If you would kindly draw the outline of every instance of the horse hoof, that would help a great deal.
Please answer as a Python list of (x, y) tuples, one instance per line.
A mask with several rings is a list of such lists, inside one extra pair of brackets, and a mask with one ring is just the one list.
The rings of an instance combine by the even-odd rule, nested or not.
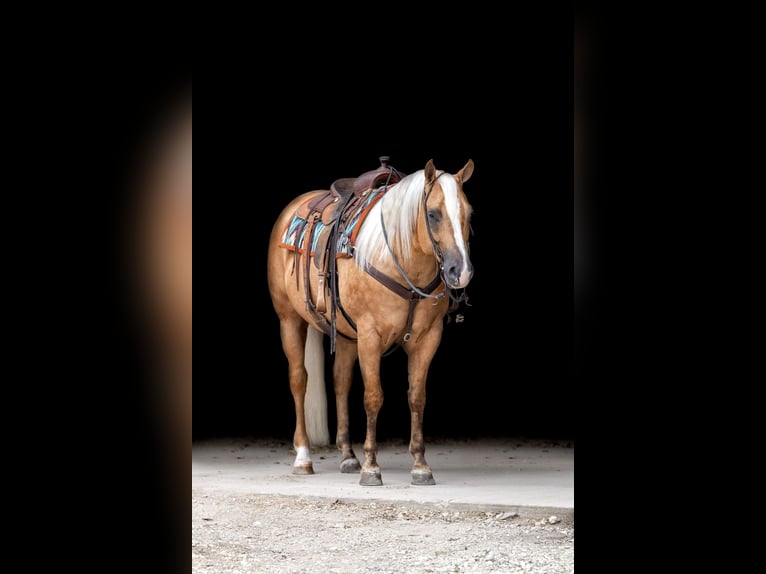
[(310, 475), (314, 474), (313, 465), (311, 462), (306, 464), (294, 465), (292, 473), (298, 475)]
[(363, 486), (379, 486), (383, 484), (382, 482), (381, 475), (379, 471), (363, 471), (361, 474), (360, 482), (359, 484)]
[(340, 473), (357, 473), (361, 471), (361, 466), (357, 458), (349, 458), (341, 462), (340, 469)]
[(429, 470), (411, 470), (411, 476), (412, 480), (411, 484), (416, 485), (434, 485), (436, 484), (431, 471)]

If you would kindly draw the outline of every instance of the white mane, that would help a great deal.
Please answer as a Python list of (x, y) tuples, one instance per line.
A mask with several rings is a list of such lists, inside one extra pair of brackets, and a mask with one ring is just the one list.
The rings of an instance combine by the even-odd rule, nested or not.
[(387, 256), (388, 251), (381, 224), (381, 211), (382, 211), (388, 238), (391, 247), (404, 265), (408, 261), (412, 252), (412, 239), (422, 204), (425, 182), (424, 170), (420, 170), (405, 177), (396, 184), (390, 187), (381, 200), (374, 205), (365, 220), (357, 236), (355, 246), (355, 260), (362, 268)]

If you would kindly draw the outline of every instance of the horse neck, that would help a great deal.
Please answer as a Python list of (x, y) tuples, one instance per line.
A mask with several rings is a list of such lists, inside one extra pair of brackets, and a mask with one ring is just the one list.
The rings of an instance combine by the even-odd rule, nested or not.
[[(422, 241), (415, 241), (413, 244), (413, 250), (406, 262), (404, 257), (397, 253), (396, 258), (409, 279), (418, 287), (423, 287), (430, 283), (436, 276), (439, 271), (439, 263), (429, 241), (427, 243), (428, 247), (426, 251), (421, 245)], [(401, 273), (393, 257), (389, 255), (380, 267), (380, 270), (385, 272), (395, 278), (399, 278)]]

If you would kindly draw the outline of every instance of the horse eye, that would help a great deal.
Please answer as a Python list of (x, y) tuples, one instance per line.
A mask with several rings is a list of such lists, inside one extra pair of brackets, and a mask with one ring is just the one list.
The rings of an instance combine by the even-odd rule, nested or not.
[(428, 217), (431, 221), (436, 222), (440, 221), (439, 220), (439, 217), (437, 213), (435, 211), (429, 210), (428, 213)]

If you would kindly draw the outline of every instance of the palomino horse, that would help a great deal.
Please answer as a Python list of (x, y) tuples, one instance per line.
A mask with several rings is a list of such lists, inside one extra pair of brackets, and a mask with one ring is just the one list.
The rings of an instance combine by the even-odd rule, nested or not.
[[(470, 281), (474, 272), (469, 258), (468, 239), (472, 209), (463, 191), (463, 185), (471, 176), (475, 165), (470, 161), (454, 175), (436, 169), (431, 159), (423, 170), (404, 176), (386, 165), (387, 158), (381, 158), (382, 168), (353, 180), (337, 180), (329, 191), (314, 191), (301, 195), (288, 204), (276, 222), (271, 235), (268, 256), (268, 282), (273, 304), (280, 321), (281, 341), (288, 361), (290, 387), (294, 399), (296, 418), (293, 474), (314, 474), (305, 419), (307, 378), (304, 362), (309, 353), (323, 353), (322, 337), (306, 337), (309, 324), (330, 336), (335, 354), (333, 372), (337, 411), (336, 447), (342, 452), (341, 473), (361, 472), (360, 485), (382, 485), (381, 472), (377, 460), (376, 422), (383, 400), (380, 373), (381, 356), (392, 347), (401, 346), (408, 356), (408, 398), (411, 416), (412, 483), (418, 485), (436, 484), (426, 459), (422, 429), (428, 369), (441, 340), (445, 316), (464, 295), (456, 296)], [(361, 466), (352, 448), (349, 432), (348, 397), (357, 358), (363, 378), (367, 425), (364, 446), (365, 461)]]

